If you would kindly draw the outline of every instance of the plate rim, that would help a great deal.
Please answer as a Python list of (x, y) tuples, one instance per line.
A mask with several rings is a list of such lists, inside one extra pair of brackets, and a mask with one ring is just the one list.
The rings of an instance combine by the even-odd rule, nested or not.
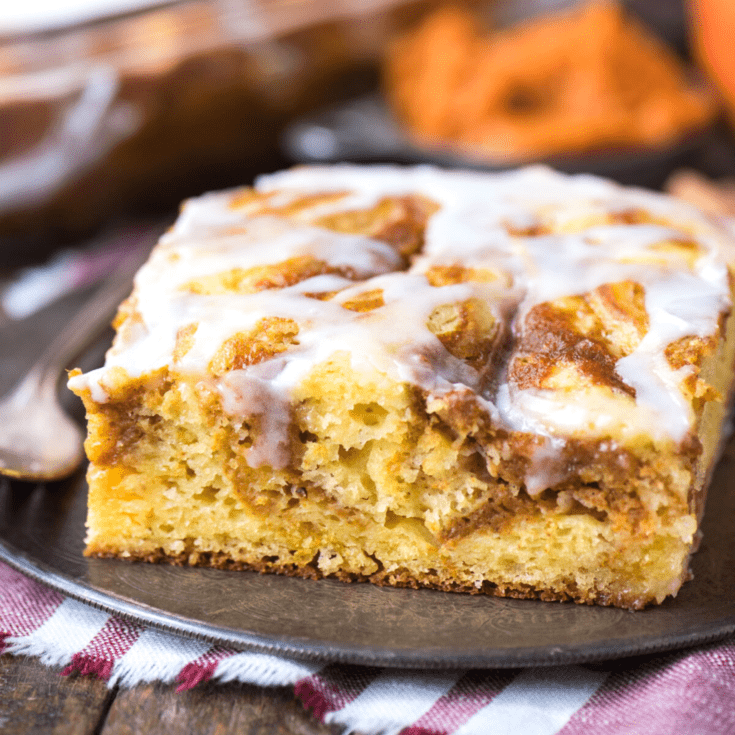
[[(725, 620), (702, 625), (698, 629), (678, 634), (669, 634), (643, 642), (630, 639), (619, 641), (606, 640), (579, 644), (544, 645), (520, 649), (492, 649), (463, 653), (452, 652), (444, 648), (403, 651), (371, 645), (339, 644), (303, 639), (289, 635), (276, 636), (254, 633), (183, 617), (172, 612), (120, 597), (110, 592), (101, 590), (42, 561), (8, 541), (0, 530), (0, 560), (21, 573), (68, 597), (131, 622), (146, 625), (164, 632), (218, 645), (229, 646), (240, 650), (292, 658), (304, 662), (351, 664), (403, 669), (472, 669), (534, 667), (592, 663), (673, 651), (715, 642), (735, 634), (735, 615)], [(99, 561), (120, 564), (132, 563), (124, 560), (104, 559)], [(531, 600), (523, 600), (530, 604), (560, 604)], [(627, 612), (636, 616), (643, 611)], [(317, 583), (330, 580), (308, 580)]]

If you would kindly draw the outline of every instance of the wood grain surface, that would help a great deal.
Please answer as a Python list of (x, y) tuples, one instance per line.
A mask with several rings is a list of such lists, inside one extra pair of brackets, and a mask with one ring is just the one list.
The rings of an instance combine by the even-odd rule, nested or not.
[(92, 677), (62, 676), (59, 669), (48, 668), (34, 659), (4, 655), (0, 659), (0, 732), (4, 735), (137, 735), (225, 735), (232, 732), (241, 735), (336, 735), (340, 728), (326, 726), (316, 721), (295, 698), (290, 688), (261, 688), (238, 684), (206, 684), (189, 691), (177, 692), (176, 685), (146, 684), (127, 689), (108, 688), (105, 682)]

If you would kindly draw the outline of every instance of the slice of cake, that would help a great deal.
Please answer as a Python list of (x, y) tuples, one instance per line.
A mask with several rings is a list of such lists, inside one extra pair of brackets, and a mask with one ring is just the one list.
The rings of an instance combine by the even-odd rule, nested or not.
[(69, 385), (87, 405), (89, 498), (87, 554), (353, 580), (639, 608), (676, 594), (688, 574), (709, 476), (716, 460), (733, 380), (735, 338), (731, 311), (733, 243), (728, 232), (696, 210), (663, 195), (628, 189), (594, 177), (567, 177), (539, 167), (503, 174), (448, 172), (429, 167), (303, 167), (261, 178), (253, 188), (206, 195), (186, 203), (179, 219), (154, 250), (115, 320), (117, 335), (103, 367), (84, 375), (74, 370)]

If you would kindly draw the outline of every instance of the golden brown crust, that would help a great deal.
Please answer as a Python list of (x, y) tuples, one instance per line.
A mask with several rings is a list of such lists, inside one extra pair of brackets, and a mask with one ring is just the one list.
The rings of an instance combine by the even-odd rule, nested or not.
[(313, 224), (343, 233), (366, 235), (385, 242), (393, 246), (400, 255), (407, 259), (419, 251), (423, 245), (425, 228), (429, 218), (438, 208), (438, 204), (418, 194), (398, 197), (384, 197), (373, 208), (364, 210), (354, 210), (320, 217), (314, 220)]
[(279, 317), (268, 317), (260, 320), (251, 331), (238, 333), (225, 340), (212, 359), (209, 366), (209, 371), (212, 375), (216, 376), (229, 371), (241, 369), (249, 365), (254, 365), (288, 349), (290, 345), (296, 343), (299, 327), (293, 320)]
[(190, 351), (194, 344), (195, 335), (199, 325), (195, 322), (187, 325), (177, 330), (175, 347), (173, 353), (173, 362), (177, 363)]
[(342, 307), (351, 311), (365, 313), (384, 306), (383, 289), (375, 289), (361, 293), (350, 299), (341, 302)]
[(113, 550), (91, 551), (87, 549), (84, 556), (106, 559), (119, 559), (131, 563), (146, 563), (169, 564), (176, 566), (196, 566), (231, 571), (250, 571), (265, 574), (273, 573), (285, 576), (314, 580), (331, 578), (347, 583), (370, 583), (380, 586), (416, 589), (432, 589), (437, 591), (478, 595), (487, 595), (504, 598), (535, 600), (550, 602), (574, 602), (578, 604), (609, 606), (632, 610), (642, 610), (651, 601), (643, 601), (634, 594), (622, 592), (614, 593), (599, 590), (581, 592), (571, 578), (563, 589), (537, 589), (529, 585), (502, 584), (485, 581), (479, 585), (441, 579), (436, 575), (418, 579), (408, 571), (380, 571), (367, 575), (337, 571), (326, 575), (315, 565), (278, 564), (266, 560), (252, 563), (233, 559), (229, 556), (218, 553), (197, 553), (194, 560), (189, 552), (169, 556), (161, 551), (141, 554), (130, 553), (122, 557)]
[(319, 275), (334, 274), (351, 279), (355, 278), (355, 272), (347, 267), (339, 267), (331, 266), (325, 262), (310, 256), (300, 256), (278, 263), (269, 264), (248, 269), (237, 268), (207, 276), (201, 277), (187, 283), (181, 288), (192, 293), (203, 295), (234, 294), (249, 294), (269, 290), (286, 288)]
[(438, 287), (468, 282), (487, 283), (494, 282), (499, 280), (510, 286), (510, 275), (488, 268), (468, 267), (458, 263), (449, 265), (433, 265), (424, 273), (431, 286)]
[(435, 335), (450, 354), (464, 361), (481, 374), (488, 372), (492, 356), (503, 332), (503, 326), (495, 317), (487, 303), (478, 299), (472, 299), (463, 302), (443, 305), (434, 309), (427, 322), (428, 329)]
[(383, 241), (393, 246), (401, 256), (407, 259), (421, 249), (425, 227), (429, 218), (438, 208), (438, 204), (421, 195), (413, 195), (384, 197), (373, 207), (361, 210), (355, 209), (327, 215), (314, 216), (312, 210), (325, 203), (338, 201), (346, 196), (347, 192), (328, 192), (297, 196), (285, 204), (274, 206), (269, 201), (273, 196), (272, 192), (263, 193), (250, 189), (244, 189), (233, 199), (231, 207), (245, 209), (249, 214), (273, 215), (347, 234), (361, 234)]

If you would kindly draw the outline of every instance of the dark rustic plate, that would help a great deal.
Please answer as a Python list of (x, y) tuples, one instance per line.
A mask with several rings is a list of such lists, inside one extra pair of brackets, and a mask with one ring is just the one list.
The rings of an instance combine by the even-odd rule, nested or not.
[(720, 638), (735, 631), (735, 478), (735, 450), (722, 459), (712, 488), (702, 547), (694, 559), (694, 580), (685, 585), (678, 597), (655, 608), (633, 613), (616, 609), (494, 598), (433, 591), (378, 588), (368, 584), (345, 584), (331, 580), (311, 581), (278, 576), (84, 558), (82, 554), (86, 485), (81, 475), (58, 485), (34, 485), (5, 481), (0, 486), (0, 559), (67, 594), (105, 610), (171, 631), (225, 644), (312, 659), (404, 667), (506, 667), (581, 662), (665, 650)]
[[(393, 118), (383, 99), (377, 94), (364, 96), (311, 114), (291, 124), (282, 134), (282, 146), (286, 154), (296, 162), (323, 163), (341, 161), (362, 162), (431, 163), (446, 167), (460, 167), (491, 171), (505, 170), (519, 165), (518, 161), (497, 161), (453, 150), (449, 147), (425, 147), (410, 139)], [(568, 174), (589, 173), (610, 178), (624, 185), (661, 188), (668, 177), (676, 168), (697, 166), (708, 149), (719, 141), (720, 134), (716, 125), (710, 128), (694, 131), (676, 142), (660, 147), (618, 150), (553, 157), (525, 163), (543, 163)]]
[[(401, 667), (499, 667), (534, 666), (590, 661), (667, 650), (721, 638), (735, 632), (735, 440), (726, 450), (713, 479), (704, 527), (703, 543), (693, 562), (694, 580), (685, 585), (678, 597), (654, 608), (634, 613), (616, 609), (495, 598), (434, 591), (380, 588), (367, 584), (345, 584), (331, 580), (311, 581), (278, 576), (84, 558), (82, 554), (86, 495), (83, 471), (62, 483), (30, 484), (0, 479), (0, 559), (62, 592), (97, 607), (163, 629), (242, 648), (291, 655), (299, 658)], [(20, 323), (0, 328), (0, 394), (38, 351), (82, 297), (77, 294)], [(86, 370), (100, 360), (104, 341), (91, 348), (80, 363)]]

